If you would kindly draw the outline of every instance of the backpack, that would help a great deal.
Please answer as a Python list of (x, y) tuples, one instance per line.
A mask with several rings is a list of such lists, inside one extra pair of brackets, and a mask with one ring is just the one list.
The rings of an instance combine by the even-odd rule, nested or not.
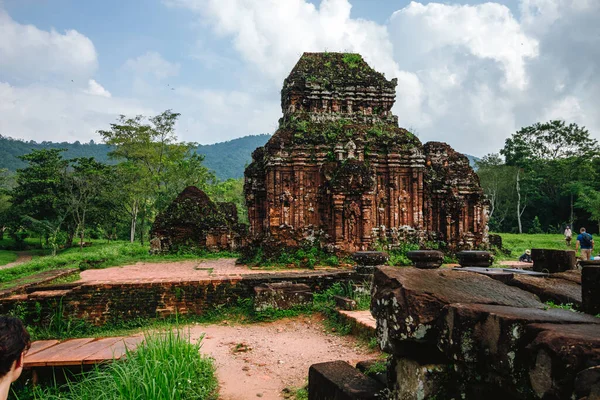
[(592, 236), (586, 232), (585, 232), (581, 234), (581, 238), (580, 245), (581, 243), (581, 248), (591, 248), (592, 246)]

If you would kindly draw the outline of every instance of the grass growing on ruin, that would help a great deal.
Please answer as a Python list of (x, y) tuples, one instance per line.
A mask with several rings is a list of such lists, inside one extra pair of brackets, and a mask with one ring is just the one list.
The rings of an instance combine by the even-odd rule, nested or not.
[[(105, 366), (99, 366), (90, 372), (71, 378), (66, 385), (34, 389), (31, 398), (54, 400), (64, 399), (77, 400), (118, 399), (169, 399), (178, 400), (197, 399), (201, 400), (216, 399), (218, 384), (213, 360), (200, 354), (201, 340), (194, 344), (190, 342), (189, 337), (178, 330), (170, 329), (162, 332), (146, 333), (144, 342), (134, 351), (127, 353), (127, 357)], [(23, 394), (16, 393), (17, 398), (24, 398)]]
[(568, 247), (565, 242), (563, 234), (517, 234), (501, 233), (500, 235), (502, 238), (504, 248), (509, 250), (511, 254), (503, 254), (501, 251), (496, 254), (496, 260), (516, 260), (519, 256), (523, 254), (526, 249), (541, 248), (548, 249), (571, 250), (575, 250), (575, 242), (576, 236), (573, 237), (571, 247)]
[(6, 250), (0, 250), (0, 266), (2, 266), (16, 261), (17, 259), (17, 255), (14, 251)]
[(89, 247), (85, 247), (81, 250), (77, 247), (67, 249), (54, 256), (39, 257), (28, 262), (9, 269), (0, 270), (0, 289), (5, 289), (11, 287), (11, 282), (44, 271), (63, 268), (78, 268), (82, 270), (93, 268), (104, 268), (114, 266), (124, 265), (141, 261), (148, 262), (178, 261), (189, 259), (202, 259), (228, 257), (238, 257), (237, 253), (224, 252), (214, 253), (208, 252), (184, 253), (169, 255), (149, 255), (149, 246), (143, 246), (138, 243), (120, 242), (113, 242), (109, 244), (96, 243)]

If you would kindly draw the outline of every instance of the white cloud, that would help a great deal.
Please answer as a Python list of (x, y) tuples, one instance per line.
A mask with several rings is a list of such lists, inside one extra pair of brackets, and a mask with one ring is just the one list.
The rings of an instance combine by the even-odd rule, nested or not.
[(110, 98), (111, 96), (110, 92), (108, 91), (97, 82), (93, 79), (88, 80), (88, 89), (84, 90), (84, 93), (87, 93), (93, 95), (106, 97)]
[(43, 85), (31, 85), (16, 87), (0, 81), (0, 135), (29, 139), (39, 141), (49, 140), (56, 141), (68, 141), (97, 139), (96, 130), (106, 128), (120, 114), (134, 115), (138, 114), (153, 115), (153, 110), (148, 107), (140, 106), (136, 100), (111, 98), (104, 95), (91, 94), (78, 90), (64, 90)]
[(49, 31), (43, 31), (32, 25), (25, 25), (17, 23), (2, 9), (0, 4), (0, 75), (9, 76), (14, 79), (30, 79), (38, 81), (54, 77), (70, 80), (76, 80), (83, 76), (90, 76), (97, 69), (97, 57), (95, 48), (90, 39), (74, 30), (68, 30), (63, 33), (59, 33), (53, 30)]
[[(395, 110), (401, 125), (415, 129), (423, 140), (445, 140), (461, 151), (477, 155), (499, 150), (507, 137), (522, 126), (552, 118), (566, 118), (587, 126), (599, 138), (600, 116), (596, 111), (600, 105), (600, 34), (596, 25), (600, 17), (600, 2), (596, 0), (521, 0), (521, 15), (518, 19), (507, 7), (497, 2), (474, 5), (460, 5), (413, 2), (392, 14), (386, 25), (351, 17), (349, 0), (323, 0), (317, 7), (305, 0), (163, 0), (169, 5), (187, 8), (198, 14), (203, 24), (211, 26), (215, 34), (232, 39), (233, 45), (242, 58), (261, 75), (266, 87), (279, 87), (303, 51), (353, 51), (361, 53), (373, 67), (399, 80)], [(231, 109), (232, 118), (237, 110)]]

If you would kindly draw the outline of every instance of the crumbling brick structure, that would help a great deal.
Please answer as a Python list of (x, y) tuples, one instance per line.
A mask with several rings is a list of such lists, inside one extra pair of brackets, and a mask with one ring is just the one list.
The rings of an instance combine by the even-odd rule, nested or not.
[(215, 203), (201, 190), (193, 186), (189, 186), (183, 190), (167, 209), (157, 216), (151, 230), (151, 252), (156, 253), (176, 252), (182, 250), (234, 250), (244, 245), (247, 237), (247, 225), (239, 224), (236, 205), (232, 203)]
[(253, 152), (253, 161), (245, 171), (245, 194), (249, 215), (251, 236), (259, 240), (269, 239), (288, 246), (298, 245), (307, 240), (317, 240), (338, 250), (348, 252), (371, 249), (379, 239), (394, 245), (410, 236), (444, 241), (452, 248), (471, 248), (486, 242), (486, 206), (478, 178), (469, 165), (468, 159), (443, 143), (432, 142), (424, 145), (411, 133), (398, 126), (398, 118), (390, 112), (395, 100), (397, 79), (388, 80), (380, 73), (370, 68), (360, 55), (337, 53), (305, 53), (285, 80), (281, 94), (283, 117), (279, 122), (279, 128), (267, 144)]

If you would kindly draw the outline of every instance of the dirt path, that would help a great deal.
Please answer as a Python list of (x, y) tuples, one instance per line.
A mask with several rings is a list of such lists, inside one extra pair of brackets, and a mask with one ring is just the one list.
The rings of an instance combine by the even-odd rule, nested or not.
[(282, 320), (271, 323), (264, 323), (248, 325), (220, 325), (192, 326), (190, 332), (193, 340), (197, 340), (201, 335), (205, 334), (202, 344), (202, 352), (211, 356), (216, 360), (217, 373), (220, 384), (220, 400), (246, 400), (254, 398), (271, 399), (283, 399), (282, 390), (286, 388), (298, 388), (304, 386), (308, 377), (308, 370), (311, 364), (336, 360), (344, 360), (353, 365), (362, 360), (377, 357), (378, 352), (359, 345), (352, 336), (338, 336), (324, 332), (325, 328), (320, 316), (308, 316), (294, 319)]
[(11, 268), (29, 261), (32, 259), (32, 255), (29, 252), (25, 251), (21, 251), (19, 252), (15, 252), (17, 255), (17, 260), (11, 263), (6, 264), (2, 266), (0, 266), (0, 270), (3, 269)]

